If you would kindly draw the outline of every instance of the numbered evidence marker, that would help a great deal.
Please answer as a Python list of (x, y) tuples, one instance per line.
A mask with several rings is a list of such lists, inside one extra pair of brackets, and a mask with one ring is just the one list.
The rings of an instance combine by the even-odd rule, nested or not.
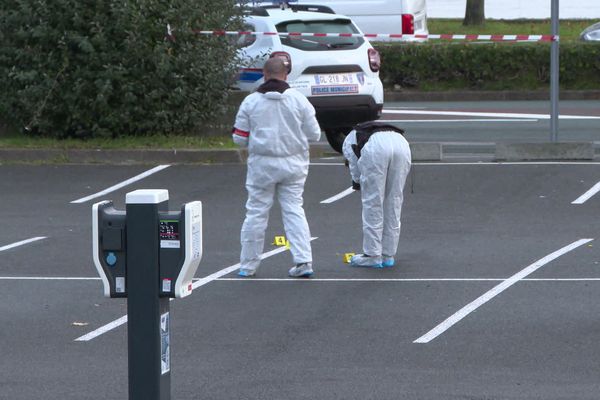
[(345, 264), (346, 263), (350, 263), (352, 256), (356, 255), (354, 254), (356, 253), (345, 253), (343, 259)]
[(287, 248), (285, 249), (290, 249), (290, 244), (289, 240), (286, 239), (285, 236), (275, 236), (274, 241), (272, 244), (279, 246), (284, 246)]

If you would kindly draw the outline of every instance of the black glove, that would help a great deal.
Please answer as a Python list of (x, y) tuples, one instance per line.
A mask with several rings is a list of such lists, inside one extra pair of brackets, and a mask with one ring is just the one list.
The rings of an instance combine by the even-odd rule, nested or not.
[(360, 183), (358, 182), (352, 181), (352, 188), (353, 190), (360, 191), (361, 189)]
[(349, 167), (349, 161), (348, 159), (344, 159), (344, 164), (348, 169)]

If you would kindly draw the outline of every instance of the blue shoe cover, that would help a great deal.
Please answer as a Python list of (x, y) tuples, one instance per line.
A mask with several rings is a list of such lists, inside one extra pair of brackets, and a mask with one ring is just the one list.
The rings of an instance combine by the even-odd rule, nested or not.
[(374, 268), (381, 268), (383, 267), (380, 256), (369, 257), (363, 254), (353, 255), (350, 261), (350, 265), (355, 267)]
[(245, 269), (240, 269), (238, 272), (238, 276), (243, 277), (250, 277), (255, 275), (255, 271), (253, 271)]
[(382, 267), (385, 268), (389, 268), (394, 266), (395, 262), (394, 258), (392, 257), (383, 256), (382, 263)]

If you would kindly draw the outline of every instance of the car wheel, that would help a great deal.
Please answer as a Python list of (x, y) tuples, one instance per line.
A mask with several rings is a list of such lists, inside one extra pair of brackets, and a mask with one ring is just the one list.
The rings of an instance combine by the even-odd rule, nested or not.
[(337, 128), (325, 129), (325, 134), (328, 142), (335, 151), (342, 153), (342, 146), (347, 134), (353, 129), (349, 127), (343, 127), (341, 128)]

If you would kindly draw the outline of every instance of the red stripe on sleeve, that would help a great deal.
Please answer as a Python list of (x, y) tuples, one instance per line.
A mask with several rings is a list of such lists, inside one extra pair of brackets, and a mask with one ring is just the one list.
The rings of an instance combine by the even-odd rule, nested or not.
[(236, 128), (234, 128), (232, 133), (239, 136), (245, 137), (249, 137), (249, 132), (244, 131)]

